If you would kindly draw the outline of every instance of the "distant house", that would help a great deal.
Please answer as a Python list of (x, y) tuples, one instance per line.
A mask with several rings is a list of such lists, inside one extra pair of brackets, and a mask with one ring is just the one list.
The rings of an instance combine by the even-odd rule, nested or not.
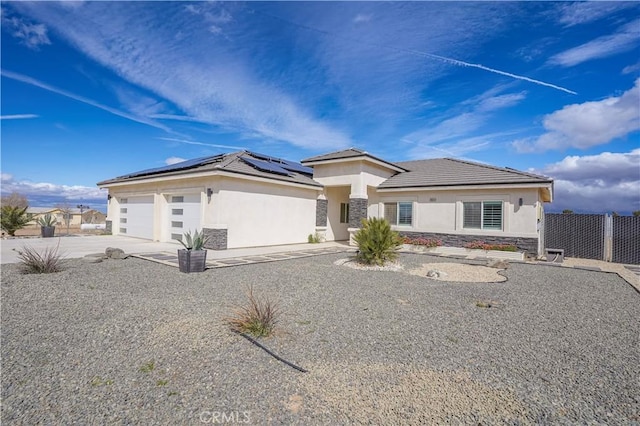
[(93, 209), (85, 210), (81, 213), (80, 209), (76, 208), (64, 209), (57, 207), (28, 207), (27, 214), (32, 214), (32, 224), (36, 226), (36, 221), (47, 214), (49, 214), (55, 218), (56, 222), (56, 226), (67, 226), (65, 215), (65, 213), (69, 213), (69, 227), (79, 227), (83, 223), (105, 223), (106, 219), (106, 215), (99, 211)]
[(209, 236), (208, 248), (221, 249), (307, 242), (307, 235), (317, 233), (329, 241), (349, 240), (360, 226), (361, 219), (368, 217), (385, 217), (400, 234), (442, 239), (446, 245), (459, 246), (474, 240), (513, 244), (531, 253), (542, 252), (538, 223), (544, 215), (543, 205), (553, 199), (553, 179), (506, 168), (446, 158), (392, 163), (354, 148), (306, 159), (299, 163), (245, 151), (202, 158), (164, 167), (142, 171), (99, 182), (98, 187), (109, 189), (107, 223), (113, 234), (126, 235), (160, 241), (170, 241), (188, 230), (204, 229)]

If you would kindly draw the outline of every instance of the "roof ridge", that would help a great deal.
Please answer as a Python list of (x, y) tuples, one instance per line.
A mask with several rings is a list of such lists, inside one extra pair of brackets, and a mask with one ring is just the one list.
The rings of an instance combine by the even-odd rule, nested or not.
[(473, 165), (490, 169), (495, 170), (516, 174), (534, 178), (552, 180), (549, 177), (521, 171), (516, 169), (505, 167), (501, 167), (483, 163), (466, 160), (459, 159), (455, 158), (445, 157), (444, 160), (453, 161), (465, 164)]

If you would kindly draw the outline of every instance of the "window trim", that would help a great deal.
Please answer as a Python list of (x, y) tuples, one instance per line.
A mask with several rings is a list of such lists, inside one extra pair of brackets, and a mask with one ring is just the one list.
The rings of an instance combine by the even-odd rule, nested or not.
[[(475, 200), (471, 199), (462, 201), (462, 216), (461, 221), (462, 229), (471, 230), (494, 231), (505, 231), (505, 210), (504, 212), (505, 201), (498, 199), (491, 199)], [(485, 215), (485, 203), (489, 203), (500, 204), (500, 226), (498, 227), (487, 226)], [(480, 204), (480, 227), (465, 226), (465, 222), (466, 204)]]
[(349, 224), (349, 203), (340, 203), (340, 223), (343, 224)]
[[(382, 217), (390, 222), (390, 225), (394, 226), (403, 227), (412, 227), (414, 222), (414, 201), (393, 201), (391, 202), (383, 202), (383, 213)], [(409, 223), (400, 223), (402, 209), (401, 205), (410, 206)], [(395, 205), (395, 219), (393, 222), (389, 221), (387, 213), (387, 205)]]

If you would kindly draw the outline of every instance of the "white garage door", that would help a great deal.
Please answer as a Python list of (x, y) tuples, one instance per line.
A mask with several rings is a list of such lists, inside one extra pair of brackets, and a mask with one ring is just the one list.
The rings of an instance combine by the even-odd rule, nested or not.
[(168, 196), (169, 219), (170, 239), (180, 239), (185, 232), (201, 231), (201, 197), (200, 193), (187, 194), (173, 195)]
[(120, 199), (120, 216), (119, 233), (123, 235), (148, 239), (153, 239), (154, 219), (154, 198), (152, 194), (147, 196), (131, 196)]

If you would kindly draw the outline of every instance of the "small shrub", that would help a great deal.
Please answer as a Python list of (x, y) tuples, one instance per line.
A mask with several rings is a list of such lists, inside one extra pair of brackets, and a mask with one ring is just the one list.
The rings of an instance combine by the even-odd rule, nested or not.
[(155, 362), (152, 360), (142, 365), (138, 370), (144, 373), (150, 373), (155, 370)]
[(362, 226), (354, 236), (354, 241), (357, 243), (359, 250), (356, 258), (361, 262), (367, 264), (373, 264), (381, 266), (386, 262), (395, 260), (398, 256), (398, 252), (403, 242), (401, 238), (397, 232), (391, 230), (389, 223), (384, 218), (374, 218), (362, 219)]
[(254, 294), (252, 285), (247, 292), (247, 303), (237, 307), (234, 311), (232, 316), (225, 318), (225, 322), (230, 326), (233, 331), (252, 335), (256, 337), (267, 337), (272, 334), (278, 321), (281, 312), (277, 304), (265, 297), (263, 300), (258, 299)]
[(422, 246), (430, 248), (442, 246), (443, 244), (442, 240), (436, 239), (421, 238), (417, 238), (403, 237), (403, 244)]
[(34, 274), (53, 273), (62, 271), (64, 267), (64, 260), (62, 256), (59, 252), (59, 241), (57, 247), (48, 247), (41, 253), (29, 246), (24, 246), (21, 251), (18, 249), (18, 259), (21, 266), (22, 273), (29, 274)]
[(469, 243), (464, 244), (464, 248), (471, 249), (492, 250), (501, 251), (516, 252), (518, 248), (514, 245), (506, 244), (492, 244), (486, 243), (482, 241), (474, 241)]
[(309, 234), (308, 237), (308, 243), (314, 244), (319, 243), (321, 242), (321, 238), (319, 234), (317, 233), (313, 234)]
[(0, 209), (0, 227), (4, 230), (11, 236), (15, 236), (16, 231), (25, 227), (31, 221), (31, 216), (26, 213), (27, 207), (22, 208), (20, 207), (8, 205), (3, 205)]

